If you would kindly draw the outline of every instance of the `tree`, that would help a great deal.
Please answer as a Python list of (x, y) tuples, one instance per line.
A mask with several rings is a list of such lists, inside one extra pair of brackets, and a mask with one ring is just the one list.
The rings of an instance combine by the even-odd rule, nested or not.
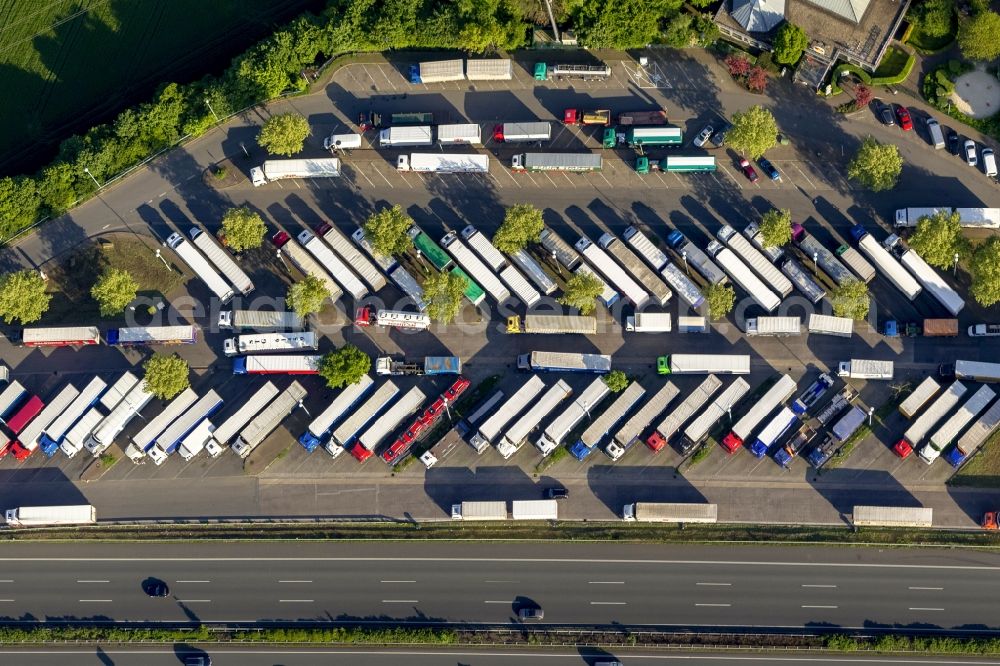
[(972, 60), (990, 61), (1000, 56), (1000, 41), (997, 37), (1000, 32), (1000, 15), (991, 11), (982, 11), (970, 18), (961, 20), (959, 24), (958, 41), (961, 50), (964, 56)]
[(544, 227), (541, 210), (529, 204), (517, 204), (507, 209), (503, 222), (493, 237), (493, 243), (498, 250), (507, 253), (514, 253), (525, 248), (529, 242), (537, 242)]
[(866, 107), (869, 105), (873, 98), (873, 93), (870, 87), (864, 84), (860, 83), (854, 86), (853, 92), (855, 101), (855, 108), (860, 109)]
[(725, 59), (725, 63), (730, 74), (734, 78), (743, 78), (749, 73), (751, 66), (750, 61), (743, 55), (730, 54)]
[(462, 304), (461, 300), (468, 285), (467, 279), (461, 275), (449, 272), (434, 274), (425, 279), (423, 286), (428, 315), (435, 321), (444, 324), (452, 323), (460, 312)]
[(692, 25), (694, 21), (694, 17), (690, 14), (683, 12), (672, 17), (668, 22), (662, 38), (666, 44), (675, 48), (685, 48), (690, 46), (695, 42), (697, 38), (692, 29)]
[(603, 381), (611, 392), (618, 393), (624, 390), (628, 385), (628, 379), (625, 373), (620, 370), (614, 370), (603, 376)]
[(414, 223), (411, 217), (405, 214), (399, 204), (389, 208), (385, 208), (371, 215), (365, 222), (363, 226), (366, 239), (371, 243), (376, 253), (382, 256), (389, 257), (402, 254), (409, 250), (413, 244), (412, 239), (408, 236), (407, 231)]
[(0, 240), (7, 240), (17, 232), (38, 221), (40, 201), (35, 181), (26, 177), (0, 178)]
[(930, 216), (924, 216), (919, 219), (914, 232), (909, 240), (910, 247), (918, 253), (928, 264), (942, 268), (953, 268), (956, 253), (961, 257), (967, 253), (967, 246), (961, 230), (961, 215), (957, 212), (948, 213), (945, 209)]
[(600, 279), (589, 273), (580, 272), (568, 279), (562, 296), (557, 299), (559, 303), (568, 307), (578, 309), (581, 315), (591, 315), (596, 307), (596, 298), (604, 292), (604, 285)]
[(708, 306), (708, 315), (710, 319), (717, 320), (725, 318), (732, 310), (735, 304), (735, 293), (733, 288), (729, 285), (717, 284), (712, 284), (705, 290), (705, 301)]
[(52, 296), (46, 293), (46, 287), (45, 282), (39, 273), (33, 270), (24, 270), (7, 274), (0, 279), (0, 316), (8, 324), (16, 320), (22, 325), (32, 323), (40, 319), (47, 310)]
[(91, 295), (98, 304), (101, 316), (108, 317), (116, 315), (124, 311), (127, 306), (135, 299), (139, 284), (128, 271), (122, 269), (110, 268), (102, 275), (93, 286), (91, 290)]
[(258, 141), (262, 147), (272, 154), (288, 156), (294, 155), (303, 149), (305, 140), (310, 134), (308, 121), (302, 116), (295, 113), (286, 113), (272, 116), (264, 123), (258, 136)]
[(319, 373), (326, 381), (329, 388), (338, 388), (349, 385), (355, 384), (364, 376), (368, 374), (371, 368), (371, 357), (352, 344), (347, 344), (339, 349), (324, 355), (320, 360)]
[(732, 127), (726, 134), (726, 143), (739, 152), (748, 154), (752, 159), (757, 159), (777, 143), (777, 126), (774, 118), (770, 111), (756, 104), (743, 112), (738, 112), (733, 115)]
[(305, 317), (322, 309), (324, 301), (331, 296), (329, 289), (320, 279), (312, 275), (308, 275), (291, 285), (287, 291), (286, 302), (300, 317)]
[(902, 159), (897, 146), (893, 144), (882, 144), (870, 136), (865, 139), (854, 158), (848, 166), (848, 174), (850, 178), (856, 180), (869, 189), (876, 192), (892, 189), (896, 184), (902, 169)]
[(620, 49), (645, 47), (654, 41), (660, 33), (660, 22), (663, 17), (676, 15), (681, 3), (673, 0), (579, 0), (571, 11), (572, 22), (582, 44), (589, 48), (613, 48)]
[(925, 0), (912, 5), (907, 15), (910, 20), (919, 27), (920, 32), (930, 37), (943, 37), (951, 31), (954, 18), (954, 0)]
[(159, 398), (169, 400), (190, 386), (188, 363), (175, 354), (168, 355), (156, 353), (143, 364), (144, 372), (144, 389)]
[(980, 305), (988, 307), (1000, 302), (1000, 237), (995, 236), (990, 238), (976, 249), (970, 264), (971, 284), (970, 292)]
[(761, 239), (765, 247), (780, 247), (787, 244), (791, 239), (791, 226), (792, 222), (790, 210), (784, 209), (771, 209), (763, 215), (760, 227)]
[(222, 219), (222, 236), (226, 245), (234, 251), (239, 252), (244, 250), (257, 248), (262, 245), (266, 229), (264, 221), (261, 216), (246, 206), (228, 209)]
[(870, 304), (869, 294), (867, 285), (862, 280), (848, 280), (831, 291), (830, 299), (836, 317), (845, 317), (860, 321), (865, 320), (868, 315)]
[(766, 70), (762, 67), (758, 66), (754, 66), (750, 70), (747, 77), (747, 87), (751, 92), (762, 93), (764, 92), (768, 78)]
[(778, 31), (775, 37), (773, 45), (773, 58), (776, 63), (787, 65), (795, 65), (808, 45), (808, 38), (805, 32), (799, 27), (786, 21)]

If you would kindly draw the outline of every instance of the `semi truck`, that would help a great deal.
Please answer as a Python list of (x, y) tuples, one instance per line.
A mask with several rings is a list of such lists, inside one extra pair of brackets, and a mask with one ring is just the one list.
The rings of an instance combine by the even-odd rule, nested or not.
[(461, 235), (464, 240), (487, 266), (494, 272), (499, 272), (507, 265), (507, 261), (503, 255), (490, 241), (486, 236), (478, 231), (475, 226), (471, 224), (462, 229)]
[(373, 455), (384, 439), (400, 426), (407, 417), (415, 412), (426, 399), (426, 395), (417, 387), (413, 387), (393, 404), (359, 436), (349, 450), (351, 454), (359, 463), (363, 463)]
[(302, 330), (305, 325), (303, 319), (294, 312), (285, 311), (237, 310), (219, 312), (218, 326), (223, 329), (248, 330), (254, 330), (263, 332), (289, 330)]
[(664, 523), (717, 523), (718, 509), (718, 504), (696, 503), (670, 503), (637, 502), (623, 506), (623, 520), (628, 521)]
[(381, 271), (370, 261), (331, 223), (323, 223), (316, 226), (315, 231), (343, 260), (350, 267), (358, 274), (371, 289), (372, 293), (377, 292), (386, 286), (386, 280)]
[(596, 269), (602, 275), (619, 291), (632, 302), (636, 308), (642, 308), (650, 301), (650, 294), (644, 289), (631, 277), (604, 251), (585, 237), (581, 236), (574, 246)]
[(763, 316), (759, 317), (746, 319), (745, 323), (747, 336), (771, 336), (771, 337), (801, 335), (801, 319), (798, 317), (778, 316)]
[(652, 422), (664, 412), (667, 407), (679, 394), (679, 389), (670, 382), (668, 382), (658, 391), (631, 417), (622, 426), (605, 448), (605, 453), (614, 461), (621, 459), (628, 450), (639, 440), (642, 433)]
[(364, 251), (366, 255), (380, 267), (385, 273), (389, 274), (399, 265), (397, 260), (391, 256), (386, 256), (377, 252), (371, 242), (366, 238), (364, 229), (359, 227), (351, 234), (352, 240)]
[(413, 84), (421, 84), (446, 82), (463, 80), (465, 76), (464, 71), (464, 64), (462, 59), (450, 59), (452, 60), (432, 61), (414, 63), (409, 66), (409, 81)]
[(541, 295), (514, 266), (509, 265), (500, 271), (499, 275), (501, 279), (510, 289), (519, 300), (529, 309), (535, 306), (541, 299)]
[(965, 300), (929, 265), (912, 249), (907, 247), (896, 234), (892, 234), (884, 240), (884, 245), (917, 280), (940, 304), (944, 306), (953, 317), (957, 317), (959, 312), (965, 307)]
[(543, 499), (539, 500), (511, 500), (511, 518), (514, 520), (548, 520), (553, 521), (558, 519), (558, 501), (554, 499)]
[(582, 354), (566, 352), (547, 352), (535, 351), (519, 355), (517, 360), (518, 370), (528, 370), (536, 372), (578, 372), (604, 374), (611, 371), (611, 356), (598, 354)]
[(108, 416), (101, 421), (86, 440), (85, 447), (93, 456), (98, 457), (113, 443), (114, 439), (141, 410), (146, 406), (153, 396), (145, 387), (145, 382), (140, 380), (132, 387), (118, 405), (113, 408)]
[(253, 283), (246, 273), (220, 245), (199, 227), (192, 227), (188, 232), (192, 242), (207, 256), (209, 260), (221, 273), (245, 297), (255, 289)]
[(805, 414), (809, 413), (812, 409), (834, 385), (835, 381), (828, 373), (823, 373), (801, 393), (792, 404), (792, 411), (805, 419)]
[(708, 245), (707, 250), (732, 279), (759, 305), (769, 312), (776, 311), (782, 300), (770, 290), (732, 251), (725, 247), (719, 241), (715, 240)]
[(455, 259), (462, 268), (500, 304), (510, 298), (510, 293), (492, 270), (487, 266), (458, 238), (458, 234), (453, 231), (442, 237), (441, 244)]
[(678, 407), (661, 420), (654, 431), (646, 439), (647, 446), (654, 452), (659, 452), (668, 445), (673, 437), (694, 414), (703, 407), (722, 386), (722, 382), (714, 375), (709, 375), (698, 387), (694, 389)]
[(996, 396), (996, 392), (984, 385), (951, 416), (936, 432), (932, 434), (928, 442), (918, 452), (919, 457), (928, 465), (932, 463), (939, 457), (946, 447), (952, 443), (961, 431), (979, 415)]
[(511, 80), (513, 76), (512, 60), (508, 58), (503, 59), (466, 59), (466, 78), (471, 81), (494, 80)]
[(850, 359), (852, 360), (839, 362), (838, 367), (838, 376), (853, 379), (876, 380), (892, 380), (894, 375), (894, 365), (893, 361), (889, 361), (865, 359)]
[(689, 264), (710, 284), (721, 284), (728, 281), (725, 273), (706, 254), (687, 239), (680, 231), (674, 230), (667, 237), (668, 246), (682, 259), (686, 269)]
[(17, 528), (74, 525), (91, 525), (96, 523), (96, 509), (91, 505), (59, 505), (55, 506), (39, 506), (21, 507), (5, 510), (5, 520), (8, 527)]
[(162, 433), (190, 407), (197, 401), (198, 397), (193, 389), (187, 388), (169, 401), (165, 408), (158, 414), (147, 422), (145, 426), (134, 436), (124, 452), (135, 464), (142, 464), (147, 453), (153, 446), (158, 436)]
[(337, 177), (341, 175), (340, 158), (324, 158), (268, 160), (263, 162), (262, 166), (251, 168), (250, 173), (251, 182), (255, 188), (277, 180)]
[(304, 229), (297, 237), (298, 242), (315, 258), (336, 281), (340, 285), (357, 300), (364, 298), (369, 292), (365, 285), (331, 249), (311, 232)]
[(820, 269), (835, 283), (839, 286), (857, 279), (853, 273), (830, 251), (814, 238), (806, 233), (803, 226), (797, 223), (792, 223), (792, 241), (801, 250), (806, 260), (810, 260)]
[(542, 267), (526, 250), (522, 249), (515, 252), (510, 255), (511, 260), (536, 286), (540, 291), (546, 295), (550, 295), (554, 293), (558, 287), (556, 283), (548, 273)]
[(665, 110), (661, 109), (656, 110), (642, 111), (628, 111), (619, 113), (617, 120), (617, 124), (623, 126), (655, 126), (667, 124), (667, 114)]
[(924, 337), (958, 337), (958, 319), (923, 319), (922, 333)]
[(11, 428), (13, 434), (17, 434), (17, 438), (10, 447), (9, 452), (19, 461), (26, 460), (39, 446), (43, 432), (64, 412), (79, 395), (80, 391), (70, 384), (66, 384), (56, 395), (20, 432), (13, 432), (15, 428)]
[(364, 306), (357, 309), (355, 317), (355, 325), (362, 327), (374, 326), (418, 330), (426, 330), (431, 324), (431, 319), (427, 314), (420, 312), (412, 312), (396, 310), (378, 309), (372, 306)]
[(336, 301), (343, 293), (339, 286), (330, 275), (312, 256), (284, 231), (278, 231), (271, 239), (272, 244), (277, 248), (279, 259), (285, 255), (299, 270), (303, 275), (310, 275), (316, 278), (325, 286), (329, 293), (330, 301)]
[(662, 251), (643, 233), (636, 226), (628, 226), (622, 234), (623, 239), (631, 246), (633, 250), (649, 264), (655, 271), (659, 271), (668, 263), (669, 259), (667, 255)]
[(724, 243), (762, 278), (769, 287), (775, 291), (782, 297), (786, 297), (790, 295), (793, 289), (791, 282), (746, 238), (729, 225), (724, 225), (716, 234), (719, 240)]
[(851, 230), (852, 237), (860, 249), (875, 265), (891, 283), (911, 301), (915, 299), (922, 291), (922, 287), (898, 261), (861, 225), (854, 225)]
[(808, 330), (810, 334), (819, 334), (850, 338), (853, 334), (853, 320), (850, 318), (816, 314), (809, 314), (808, 325)]
[(868, 411), (859, 406), (855, 406), (843, 416), (832, 426), (831, 431), (834, 436), (842, 443), (847, 441), (869, 417)]
[(303, 434), (299, 436), (298, 441), (309, 454), (323, 444), (335, 424), (343, 418), (374, 386), (374, 382), (368, 375), (363, 375), (358, 382), (348, 385), (331, 401), (329, 405), (312, 420)]
[(579, 254), (574, 250), (572, 246), (548, 228), (544, 228), (540, 234), (539, 241), (546, 252), (550, 254), (564, 267), (568, 270), (572, 271), (582, 264)]
[(442, 124), (437, 126), (437, 140), (439, 145), (481, 145), (481, 128), (479, 124), (473, 123), (459, 123), (457, 124)]
[(657, 366), (658, 374), (750, 374), (750, 356), (735, 354), (671, 354), (671, 355), (657, 357)]
[(918, 386), (899, 406), (899, 410), (902, 415), (909, 420), (913, 418), (926, 402), (936, 395), (940, 389), (940, 384), (931, 377), (926, 377)]
[(624, 129), (624, 143), (631, 148), (670, 146), (678, 146), (683, 144), (683, 132), (680, 127), (672, 126), (640, 127), (629, 126)]
[(671, 323), (671, 317), (670, 313), (642, 313), (626, 316), (626, 321), (625, 328), (626, 332), (639, 332), (658, 333), (671, 332), (672, 328)]
[(180, 257), (205, 284), (213, 294), (221, 300), (223, 304), (227, 303), (235, 296), (235, 292), (216, 271), (192, 244), (188, 243), (180, 233), (173, 233), (166, 239), (166, 244), (177, 253)]
[(837, 256), (865, 283), (869, 283), (875, 278), (876, 272), (873, 266), (856, 250), (848, 245), (841, 245), (836, 251)]
[(754, 247), (765, 255), (771, 262), (776, 263), (784, 256), (784, 249), (774, 246), (768, 247), (764, 245), (763, 237), (761, 233), (759, 224), (755, 222), (751, 222), (743, 229), (743, 235), (752, 243)]
[(529, 409), (507, 428), (496, 447), (500, 455), (505, 459), (510, 459), (521, 447), (532, 431), (564, 400), (571, 396), (573, 392), (567, 383), (563, 380), (559, 380), (556, 384), (550, 387)]
[(840, 448), (840, 443), (836, 437), (832, 434), (828, 434), (822, 441), (811, 449), (806, 456), (806, 461), (816, 469), (820, 469)]
[(793, 460), (798, 454), (806, 449), (815, 437), (817, 433), (812, 427), (807, 424), (803, 424), (792, 439), (784, 446), (776, 450), (773, 457), (778, 464), (785, 468), (789, 468)]
[(689, 305), (694, 308), (700, 307), (704, 302), (704, 297), (701, 292), (692, 280), (678, 266), (671, 262), (667, 262), (659, 273), (665, 280), (680, 296)]
[(335, 428), (330, 439), (326, 444), (324, 448), (333, 458), (337, 457), (351, 446), (362, 429), (378, 415), (399, 392), (398, 387), (391, 381), (386, 381), (377, 388), (373, 394), (342, 423)]
[(870, 506), (854, 505), (852, 515), (852, 525), (859, 527), (897, 527), (930, 528), (933, 522), (933, 508), (884, 506)]
[(895, 443), (893, 450), (899, 457), (904, 459), (909, 456), (916, 447), (920, 445), (923, 439), (940, 420), (955, 407), (969, 389), (959, 381), (955, 381), (943, 393), (939, 395), (927, 410), (916, 419), (904, 433), (903, 437)]
[(108, 385), (100, 377), (94, 377), (76, 396), (66, 407), (63, 412), (48, 425), (44, 429), (39, 439), (41, 451), (48, 457), (52, 457), (59, 448), (64, 436), (71, 428), (97, 401)]
[(599, 275), (589, 266), (585, 264), (582, 264), (573, 272), (578, 275), (583, 274), (588, 275), (597, 280), (602, 286), (602, 292), (597, 298), (605, 307), (609, 309), (620, 300), (620, 295)]
[(571, 108), (564, 110), (563, 119), (564, 125), (595, 126), (610, 126), (611, 122), (611, 111), (607, 109), (583, 109)]
[[(404, 294), (409, 297), (420, 311), (424, 311), (427, 306), (423, 289), (407, 270), (400, 266), (392, 270), (389, 275)], [(468, 296), (471, 285), (466, 288), (466, 296)], [(473, 302), (474, 305), (478, 305), (478, 302)], [(482, 299), (486, 295), (482, 293)]]
[(192, 325), (181, 325), (179, 326), (164, 326), (126, 327), (106, 330), (106, 339), (108, 344), (114, 346), (159, 345), (180, 344), (194, 344), (197, 340), (197, 327)]
[(255, 355), (234, 358), (233, 369), (233, 374), (237, 375), (250, 374), (318, 374), (320, 361), (322, 357), (317, 355), (271, 355), (259, 354)]
[(246, 425), (232, 445), (232, 449), (235, 454), (244, 459), (279, 426), (281, 422), (299, 406), (307, 395), (306, 391), (296, 380), (290, 386), (269, 404)]
[(425, 125), (421, 126), (394, 126), (379, 130), (379, 146), (383, 148), (394, 147), (429, 146), (433, 145), (433, 130), (431, 126)]
[[(384, 449), (380, 456), (386, 464), (395, 465), (404, 459), (422, 432), (432, 431), (438, 421), (446, 414), (451, 415), (448, 406), (458, 400), (471, 384), (469, 380), (464, 377), (458, 377), (447, 389), (404, 429), (392, 444)], [(421, 461), (432, 466), (436, 460), (431, 461), (425, 454), (421, 456)], [(451, 448), (445, 450), (438, 448), (443, 457)]]
[(953, 449), (946, 454), (945, 458), (953, 467), (958, 468), (981, 446), (1000, 424), (1000, 401), (996, 401), (991, 408), (964, 433)]
[(457, 504), (453, 504), (451, 510), (451, 518), (454, 520), (471, 520), (486, 521), (507, 520), (508, 516), (507, 509), (505, 501), (464, 501)]
[(212, 434), (215, 429), (214, 424), (208, 419), (204, 419), (186, 435), (180, 440), (177, 450), (180, 456), (186, 461), (190, 460), (207, 447), (212, 440)]
[(795, 424), (799, 422), (798, 417), (789, 407), (783, 407), (758, 434), (749, 448), (752, 454), (758, 458), (763, 458), (774, 444)]
[(737, 378), (696, 418), (687, 426), (678, 447), (682, 455), (686, 455), (702, 442), (709, 432), (726, 413), (731, 414), (732, 407), (742, 399), (751, 388), (744, 378)]
[(29, 347), (53, 347), (90, 345), (100, 343), (100, 336), (98, 328), (94, 326), (84, 326), (80, 327), (35, 327), (22, 329), (21, 336), (21, 345)]
[(494, 129), (493, 136), (495, 142), (502, 143), (539, 143), (551, 140), (551, 122), (516, 122), (499, 124)]
[(603, 379), (597, 378), (573, 400), (566, 410), (550, 423), (536, 441), (535, 444), (543, 456), (547, 456), (555, 449), (562, 444), (563, 440), (585, 416), (589, 415), (592, 409), (603, 401), (610, 391)]
[(600, 442), (625, 416), (645, 394), (645, 390), (638, 382), (634, 381), (616, 397), (610, 406), (595, 419), (582, 434), (580, 439), (569, 447), (569, 452), (578, 460), (583, 461), (590, 455)]
[(780, 269), (782, 272), (803, 295), (813, 304), (818, 304), (826, 295), (826, 291), (812, 279), (799, 262), (791, 258), (789, 258), (782, 262)]
[(925, 216), (931, 216), (942, 211), (947, 213), (958, 212), (960, 217), (960, 226), (967, 228), (984, 229), (1000, 229), (1000, 208), (960, 208), (944, 207), (932, 208), (928, 207), (920, 208), (901, 208), (895, 211), (895, 226), (900, 228), (911, 227), (916, 227), (920, 219)]
[(594, 153), (524, 153), (512, 155), (511, 170), (517, 172), (563, 171), (568, 172), (593, 172), (602, 170), (602, 155)]
[(551, 315), (527, 314), (523, 319), (519, 316), (514, 315), (507, 318), (507, 332), (513, 334), (521, 333), (532, 334), (597, 334), (597, 322), (596, 317), (572, 315)]
[(526, 409), (544, 389), (544, 382), (535, 374), (501, 405), (498, 410), (482, 423), (469, 440), (470, 445), (480, 454), (493, 443), (499, 444), (499, 437), (504, 426)]
[(456, 356), (429, 356), (424, 358), (422, 362), (410, 362), (398, 360), (386, 356), (376, 358), (375, 370), (377, 376), (415, 376), (456, 375), (461, 372), (461, 359)]
[(641, 259), (622, 242), (610, 233), (605, 233), (598, 239), (598, 244), (613, 256), (652, 296), (655, 302), (662, 307), (666, 306), (672, 295), (670, 288), (649, 268), (645, 265)]
[(470, 154), (413, 153), (397, 156), (396, 170), (402, 172), (431, 173), (471, 173), (486, 174), (489, 170), (489, 159), (488, 155)]
[(852, 400), (856, 397), (856, 392), (849, 386), (845, 386), (843, 390), (835, 396), (831, 401), (817, 416), (817, 420), (823, 427), (830, 423), (846, 408), (850, 405)]
[[(243, 403), (238, 410), (228, 417), (213, 431), (211, 440), (205, 445), (205, 449), (210, 457), (218, 457), (240, 431), (278, 395), (279, 390), (272, 382), (268, 381)], [(189, 448), (182, 443), (179, 452), (186, 461), (194, 456), (200, 451)]]
[(72, 427), (65, 435), (60, 445), (60, 448), (66, 456), (72, 458), (84, 448), (87, 439), (98, 426), (104, 417), (104, 414), (96, 407), (91, 407)]
[(950, 375), (962, 379), (967, 379), (987, 383), (1000, 381), (1000, 363), (980, 362), (964, 360), (956, 360), (954, 364), (944, 364), (939, 369), (939, 374), (946, 376)]
[(288, 333), (263, 333), (245, 334), (224, 340), (223, 349), (225, 355), (230, 357), (245, 354), (312, 351), (318, 349), (318, 342), (316, 334), (310, 330)]
[(746, 441), (759, 424), (779, 406), (789, 399), (795, 391), (796, 383), (788, 374), (781, 376), (755, 404), (733, 426), (730, 432), (720, 442), (721, 446), (730, 454), (735, 453)]
[[(152, 447), (148, 449), (147, 454), (155, 465), (159, 466), (176, 450), (188, 435), (205, 421), (222, 406), (224, 400), (213, 390), (209, 390), (206, 394), (191, 406), (159, 435)], [(196, 440), (203, 444), (208, 438), (199, 436)]]

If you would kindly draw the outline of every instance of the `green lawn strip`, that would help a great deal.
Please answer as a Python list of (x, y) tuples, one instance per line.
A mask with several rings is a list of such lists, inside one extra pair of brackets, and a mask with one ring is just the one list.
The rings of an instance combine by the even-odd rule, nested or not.
[(948, 482), (948, 485), (978, 487), (1000, 487), (1000, 429), (997, 429), (971, 458), (952, 477)]

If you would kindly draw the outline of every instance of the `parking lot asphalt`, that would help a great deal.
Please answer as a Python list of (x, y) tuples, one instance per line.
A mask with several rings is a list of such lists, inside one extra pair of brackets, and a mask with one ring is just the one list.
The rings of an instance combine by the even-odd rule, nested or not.
[[(40, 265), (89, 236), (126, 231), (161, 239), (196, 220), (214, 230), (223, 209), (244, 203), (261, 212), (271, 227), (295, 232), (328, 219), (348, 233), (377, 207), (397, 203), (434, 237), (473, 221), (485, 233), (492, 233), (512, 203), (531, 203), (543, 209), (547, 225), (568, 241), (637, 224), (662, 243), (670, 228), (678, 228), (702, 248), (724, 222), (740, 228), (773, 206), (791, 209), (794, 218), (831, 248), (846, 241), (851, 224), (861, 223), (882, 238), (895, 207), (931, 205), (980, 205), (995, 196), (995, 186), (954, 158), (932, 150), (920, 136), (882, 127), (869, 118), (843, 119), (805, 90), (774, 81), (770, 97), (752, 96), (738, 89), (709, 56), (653, 52), (648, 71), (624, 60), (612, 61), (611, 81), (536, 85), (522, 66), (513, 81), (409, 86), (395, 64), (374, 62), (343, 67), (322, 94), (288, 100), (251, 113), (170, 154), (24, 240), (1, 257), (5, 264)], [(538, 476), (533, 470), (540, 457), (528, 446), (508, 462), (491, 450), (480, 457), (465, 446), (426, 474), (418, 463), (395, 476), (377, 459), (360, 466), (348, 455), (332, 462), (322, 450), (309, 454), (292, 442), (310, 420), (303, 410), (286, 420), (267, 444), (279, 455), (259, 477), (247, 477), (233, 454), (185, 463), (175, 455), (161, 467), (119, 462), (98, 481), (83, 486), (75, 482), (88, 460), (34, 456), (22, 465), (0, 461), (0, 501), (13, 505), (28, 498), (83, 497), (99, 506), (99, 515), (116, 518), (319, 515), (444, 518), (452, 501), (482, 498), (504, 487), (503, 497), (535, 497), (543, 485), (559, 482), (576, 491), (567, 517), (612, 517), (627, 500), (693, 497), (718, 502), (723, 520), (839, 523), (851, 503), (918, 503), (936, 508), (935, 524), (970, 527), (992, 500), (985, 492), (944, 488), (951, 470), (942, 460), (929, 467), (914, 459), (901, 461), (888, 449), (906, 425), (895, 416), (862, 443), (842, 468), (819, 475), (798, 460), (789, 471), (742, 451), (731, 457), (718, 449), (696, 466), (679, 470), (680, 457), (667, 450), (657, 456), (640, 446), (615, 465), (598, 452), (585, 463), (565, 459)], [(689, 135), (752, 102), (770, 106), (791, 143), (767, 154), (782, 173), (781, 181), (748, 182), (736, 168), (737, 155), (728, 149), (714, 149), (720, 169), (713, 174), (635, 174), (627, 152), (605, 151), (604, 170), (595, 174), (513, 174), (505, 168), (513, 149), (486, 142), (491, 161), (489, 176), (400, 174), (393, 167), (398, 150), (362, 149), (344, 157), (344, 178), (279, 182), (255, 189), (247, 182), (219, 191), (201, 178), (203, 168), (228, 158), (245, 171), (263, 157), (253, 143), (257, 126), (268, 113), (295, 110), (307, 116), (314, 131), (306, 154), (322, 155), (322, 136), (346, 128), (361, 111), (428, 110), (481, 123), (486, 137), (495, 122), (551, 118), (556, 128), (550, 150), (598, 150), (594, 130), (559, 124), (563, 108), (662, 108)], [(851, 357), (893, 359), (898, 372), (893, 385), (918, 381), (944, 359), (990, 359), (990, 348), (972, 339), (886, 339), (863, 323), (851, 340), (821, 337), (747, 339), (740, 331), (744, 317), (761, 311), (739, 290), (736, 312), (707, 335), (622, 334), (623, 309), (599, 310), (599, 335), (572, 338), (572, 351), (614, 354), (614, 366), (638, 377), (650, 393), (663, 384), (654, 367), (657, 354), (695, 351), (753, 354), (752, 387), (783, 371), (805, 386), (816, 375)], [(502, 316), (517, 312), (488, 301), (482, 313), (466, 307), (459, 324), (412, 334), (345, 327), (356, 303), (344, 302), (322, 319), (323, 351), (350, 341), (373, 354), (459, 355), (474, 382), (499, 373), (502, 386), (516, 387), (523, 379), (512, 371), (518, 352), (567, 349), (565, 336), (520, 336), (503, 333)], [(142, 360), (142, 353), (106, 348), (42, 351), (5, 346), (3, 358), (33, 391), (53, 391), (68, 379), (97, 372), (110, 377)], [(261, 380), (234, 377), (218, 352), (224, 335), (210, 329), (214, 316), (201, 283), (190, 282), (191, 307), (176, 307), (208, 330), (199, 343), (179, 350), (196, 371), (195, 389), (217, 388), (226, 400), (223, 416), (254, 390)], [(846, 160), (866, 133), (899, 144), (906, 163), (899, 187), (887, 193), (868, 194), (846, 180)], [(872, 284), (872, 326), (890, 318), (906, 321), (946, 314), (927, 294), (910, 304), (880, 276)], [(295, 276), (272, 258), (260, 271), (263, 297), (277, 297)], [(314, 415), (334, 393), (307, 378), (307, 412)], [(887, 383), (859, 385), (866, 405), (881, 405), (892, 395)], [(960, 318), (963, 327), (988, 315), (971, 302)], [(812, 307), (789, 298), (781, 314), (808, 315)], [(402, 295), (389, 287), (367, 302), (394, 304)], [(400, 380), (403, 389), (419, 381), (430, 396), (444, 381)], [(674, 298), (667, 311), (693, 315)], [(674, 380), (686, 392), (697, 380)], [(588, 378), (571, 377), (574, 388), (582, 388)]]

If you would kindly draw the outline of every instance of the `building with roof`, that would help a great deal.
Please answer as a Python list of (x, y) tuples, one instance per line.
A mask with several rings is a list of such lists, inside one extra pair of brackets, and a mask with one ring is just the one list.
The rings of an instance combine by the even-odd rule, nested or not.
[(871, 72), (876, 69), (906, 13), (910, 0), (725, 0), (716, 15), (715, 20), (723, 36), (763, 50), (771, 50), (774, 37), (781, 25), (787, 21), (802, 28), (811, 40), (795, 74), (795, 81), (816, 87), (821, 84), (830, 68), (837, 60), (843, 60)]

